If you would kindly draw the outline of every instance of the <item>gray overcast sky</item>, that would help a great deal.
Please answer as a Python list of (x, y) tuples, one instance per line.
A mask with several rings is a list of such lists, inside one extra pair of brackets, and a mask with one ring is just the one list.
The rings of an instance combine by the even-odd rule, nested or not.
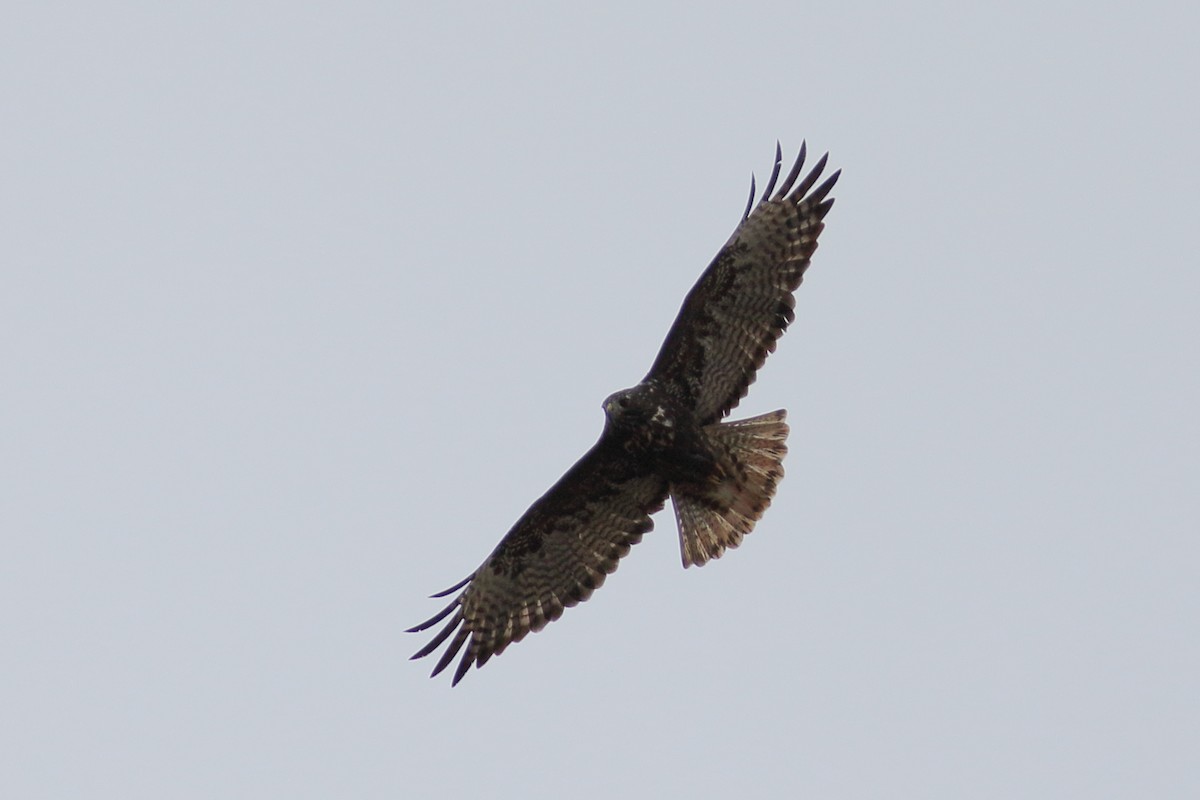
[[(10, 4), (1, 15), (0, 389), (0, 637), (0, 796), (15, 798), (808, 796), (826, 798), (1199, 797), (1200, 316), (1197, 312), (1197, 16), (1184, 4), (1038, 3), (826, 4), (624, 5), (568, 11), (563, 4), (244, 3)], [(741, 549), (703, 570), (682, 571), (669, 512), (593, 599), (451, 688), (408, 658), (426, 639), (401, 632), (441, 607), (425, 596), (464, 577), (601, 431), (603, 397), (643, 376), (684, 295), (739, 218), (751, 171), (767, 173), (777, 137), (790, 157), (803, 139), (845, 171), (792, 327), (737, 414), (788, 407), (793, 425), (787, 476), (770, 511)]]

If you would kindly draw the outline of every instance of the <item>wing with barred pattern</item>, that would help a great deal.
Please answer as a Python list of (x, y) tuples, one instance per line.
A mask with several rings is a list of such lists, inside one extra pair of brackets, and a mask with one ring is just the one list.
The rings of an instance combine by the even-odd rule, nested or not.
[(776, 342), (794, 318), (794, 296), (817, 245), (824, 218), (835, 201), (826, 198), (840, 176), (840, 169), (813, 190), (825, 167), (828, 155), (822, 157), (808, 174), (797, 183), (805, 161), (806, 147), (802, 146), (797, 161), (776, 192), (775, 188), (783, 160), (778, 145), (772, 176), (757, 206), (754, 202), (754, 185), (741, 223), (688, 294), (646, 379), (661, 382), (693, 405), (699, 424), (710, 424), (723, 418), (744, 396)]
[(421, 632), (450, 617), (434, 639), (412, 657), (417, 659), (428, 655), (453, 636), (432, 674), (437, 676), (465, 646), (452, 682), (456, 684), (473, 664), (480, 666), (512, 644), (561, 616), (563, 610), (587, 599), (617, 567), (619, 561), (653, 526), (650, 515), (661, 509), (667, 496), (667, 483), (660, 477), (647, 471), (619, 447), (604, 437), (522, 516), (482, 565), (467, 579), (434, 597), (462, 590), (437, 616), (409, 630)]

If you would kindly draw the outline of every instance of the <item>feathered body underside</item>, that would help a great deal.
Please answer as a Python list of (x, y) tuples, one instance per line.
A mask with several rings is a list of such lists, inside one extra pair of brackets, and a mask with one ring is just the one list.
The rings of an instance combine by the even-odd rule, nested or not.
[(450, 640), (432, 673), (437, 676), (462, 651), (452, 682), (456, 684), (473, 664), (479, 667), (513, 643), (560, 617), (564, 609), (586, 600), (653, 524), (651, 518), (670, 496), (675, 510), (684, 566), (701, 565), (739, 544), (764, 513), (782, 476), (788, 429), (783, 410), (736, 422), (721, 421), (746, 393), (757, 372), (794, 316), (794, 293), (807, 269), (833, 200), (827, 197), (840, 172), (817, 184), (828, 158), (823, 156), (801, 180), (806, 148), (776, 190), (783, 160), (778, 146), (769, 184), (756, 204), (753, 180), (750, 200), (738, 227), (690, 291), (648, 374), (637, 386), (615, 393), (604, 402), (606, 425), (597, 443), (544, 495), (531, 506), (475, 572), (435, 598), (458, 593), (439, 614), (409, 631), (423, 631), (443, 622), (436, 636), (412, 658), (425, 657)]

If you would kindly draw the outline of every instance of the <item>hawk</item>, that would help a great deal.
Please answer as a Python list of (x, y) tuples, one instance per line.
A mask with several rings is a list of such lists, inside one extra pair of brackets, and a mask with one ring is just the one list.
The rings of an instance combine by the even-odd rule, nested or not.
[(686, 297), (649, 372), (638, 385), (614, 393), (603, 402), (605, 425), (597, 443), (529, 508), (472, 575), (433, 597), (456, 596), (441, 612), (408, 632), (422, 632), (446, 620), (438, 634), (411, 658), (423, 658), (451, 639), (431, 674), (436, 677), (462, 651), (451, 685), (531, 632), (538, 631), (593, 593), (653, 524), (651, 518), (670, 497), (675, 512), (684, 567), (702, 565), (740, 544), (766, 510), (782, 477), (788, 430), (784, 409), (738, 421), (722, 421), (744, 395), (779, 338), (794, 318), (794, 293), (808, 267), (833, 199), (827, 197), (841, 173), (838, 169), (817, 187), (829, 156), (825, 154), (801, 180), (806, 146), (776, 191), (783, 158), (778, 144), (770, 180), (757, 205), (754, 180), (741, 222)]

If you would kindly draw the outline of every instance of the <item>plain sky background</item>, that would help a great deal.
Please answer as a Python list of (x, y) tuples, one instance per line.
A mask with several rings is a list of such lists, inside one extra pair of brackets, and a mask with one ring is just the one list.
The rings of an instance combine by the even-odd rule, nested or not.
[[(0, 15), (0, 270), (0, 794), (6, 798), (445, 797), (1193, 798), (1200, 795), (1200, 312), (1197, 14), (1186, 3), (713, 4), (9, 3)], [(752, 173), (768, 174), (777, 138), (790, 159), (803, 138), (844, 171), (819, 252), (798, 295), (797, 319), (736, 415), (790, 409), (791, 451), (776, 503), (741, 549), (702, 570), (682, 570), (669, 511), (592, 600), (451, 687), (408, 658), (427, 638), (401, 632), (443, 606), (426, 596), (468, 575), (521, 514), (600, 434), (602, 398), (644, 375), (685, 293), (736, 224)]]

